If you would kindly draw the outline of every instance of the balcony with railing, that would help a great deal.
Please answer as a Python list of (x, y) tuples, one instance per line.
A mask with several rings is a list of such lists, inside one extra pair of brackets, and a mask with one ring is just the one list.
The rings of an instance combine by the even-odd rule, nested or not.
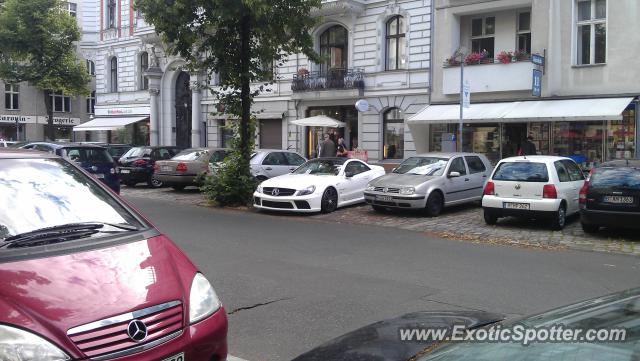
[(334, 68), (327, 71), (317, 71), (313, 72), (299, 71), (298, 74), (293, 75), (292, 90), (294, 92), (316, 91), (333, 90), (364, 90), (364, 70), (358, 68), (354, 69), (338, 68)]

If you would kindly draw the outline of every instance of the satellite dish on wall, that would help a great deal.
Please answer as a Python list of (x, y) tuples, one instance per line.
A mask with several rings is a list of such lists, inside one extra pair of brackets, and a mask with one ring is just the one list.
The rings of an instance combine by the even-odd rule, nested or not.
[(364, 99), (359, 99), (355, 104), (356, 109), (360, 112), (367, 112), (369, 109), (369, 105), (368, 101)]

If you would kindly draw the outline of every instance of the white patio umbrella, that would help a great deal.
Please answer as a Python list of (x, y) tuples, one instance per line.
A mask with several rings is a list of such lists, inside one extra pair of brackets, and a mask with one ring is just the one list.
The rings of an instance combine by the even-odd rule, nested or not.
[(345, 127), (347, 125), (345, 123), (329, 117), (324, 115), (319, 115), (312, 117), (304, 118), (291, 121), (291, 124), (302, 126), (322, 127), (326, 127), (341, 128)]

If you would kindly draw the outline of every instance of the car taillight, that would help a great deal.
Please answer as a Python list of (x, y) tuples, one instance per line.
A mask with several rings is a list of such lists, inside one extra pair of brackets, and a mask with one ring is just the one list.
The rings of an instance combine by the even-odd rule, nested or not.
[(495, 193), (495, 187), (493, 182), (490, 181), (486, 183), (484, 190), (484, 195), (494, 195)]
[(132, 162), (132, 165), (138, 167), (142, 167), (147, 166), (147, 161), (143, 159), (139, 159)]
[(187, 167), (186, 164), (181, 162), (176, 167), (176, 171), (179, 172), (185, 172), (187, 171)]
[(543, 192), (543, 198), (553, 199), (557, 199), (557, 192), (556, 187), (552, 184), (546, 184), (548, 185), (544, 185)]
[(589, 185), (589, 180), (586, 180), (583, 185), (579, 192), (579, 203), (582, 204), (586, 204), (587, 200), (587, 192)]

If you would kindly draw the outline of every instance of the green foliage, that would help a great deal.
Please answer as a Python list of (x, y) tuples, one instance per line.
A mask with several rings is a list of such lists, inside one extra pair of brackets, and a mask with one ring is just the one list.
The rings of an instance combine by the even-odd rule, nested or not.
[(84, 63), (79, 61), (75, 54), (76, 42), (80, 40), (81, 35), (76, 19), (69, 15), (62, 7), (62, 2), (58, 0), (6, 0), (0, 10), (0, 78), (11, 83), (27, 82), (44, 91), (45, 101), (49, 115), (53, 115), (48, 95), (52, 92), (63, 92), (69, 95), (89, 94), (88, 84), (90, 80)]
[[(238, 140), (232, 147), (231, 162), (225, 162), (224, 169), (217, 182), (204, 188), (211, 198), (222, 204), (250, 201), (253, 188), (249, 186), (249, 159), (253, 147), (254, 127), (251, 123), (251, 107), (255, 96), (268, 90), (267, 86), (275, 80), (271, 64), (281, 67), (290, 54), (303, 53), (316, 62), (320, 57), (313, 51), (313, 41), (310, 32), (317, 21), (310, 14), (312, 9), (321, 7), (321, 0), (136, 0), (135, 6), (144, 14), (146, 21), (152, 24), (163, 39), (169, 53), (182, 57), (186, 62), (185, 68), (193, 73), (206, 74), (200, 85), (201, 89), (208, 89), (224, 107), (226, 115), (240, 120), (237, 128)], [(218, 88), (211, 87), (211, 80), (216, 73), (221, 75)]]
[[(258, 184), (251, 174), (249, 160), (242, 153), (239, 148), (240, 137), (237, 129), (234, 129), (234, 136), (231, 141), (231, 151), (213, 174), (205, 178), (201, 189), (208, 199), (218, 206), (239, 206), (250, 205), (252, 202), (252, 194)], [(256, 119), (252, 118), (248, 127), (252, 133), (255, 129)], [(233, 127), (237, 128), (239, 123), (235, 122)], [(251, 141), (250, 147), (253, 148), (253, 141)], [(196, 182), (202, 181), (197, 179)]]

